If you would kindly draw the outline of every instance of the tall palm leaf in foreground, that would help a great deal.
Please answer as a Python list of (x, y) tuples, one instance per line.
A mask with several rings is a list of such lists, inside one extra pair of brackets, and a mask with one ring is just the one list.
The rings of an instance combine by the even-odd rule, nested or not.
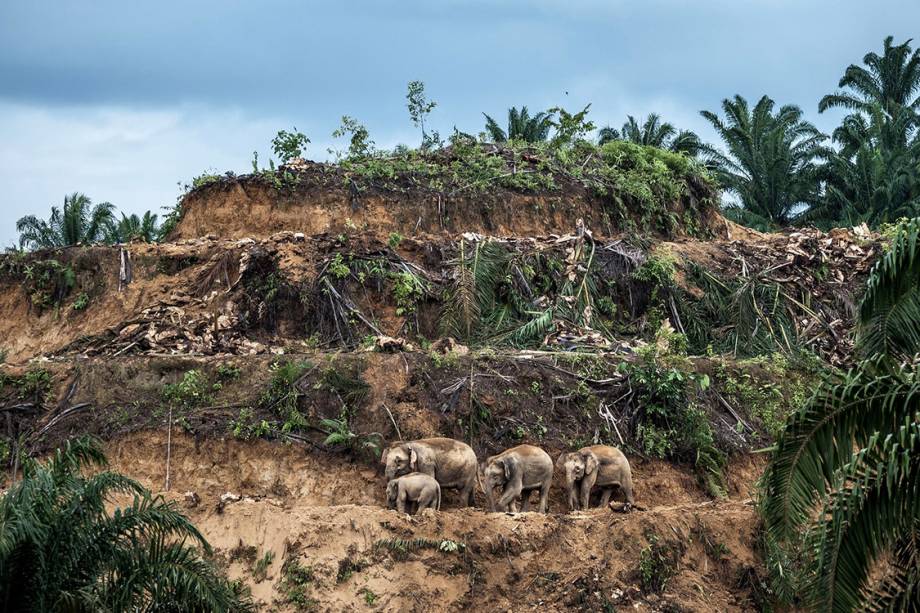
[(50, 218), (46, 221), (31, 215), (21, 218), (17, 222), (17, 230), (20, 234), (20, 247), (37, 249), (64, 247), (82, 243), (86, 244), (102, 240), (109, 231), (114, 219), (114, 205), (106, 202), (93, 205), (91, 200), (83, 194), (75, 192), (64, 198), (63, 208), (52, 207)]
[[(200, 554), (211, 550), (201, 534), (174, 506), (151, 494), (134, 480), (113, 472), (102, 472), (86, 478), (82, 470), (106, 465), (99, 444), (90, 439), (78, 439), (69, 443), (44, 464), (30, 461), (24, 465), (23, 480), (12, 487), (0, 501), (0, 611), (239, 611), (251, 608)], [(133, 495), (133, 503), (110, 513), (105, 510), (114, 495)]]
[(799, 594), (810, 609), (822, 611), (881, 610), (918, 610), (920, 602), (920, 382), (920, 217), (902, 225), (887, 254), (874, 266), (861, 307), (857, 352), (867, 358), (847, 374), (830, 373), (813, 398), (791, 419), (780, 439), (764, 478), (763, 514), (766, 541), (774, 556), (771, 566), (777, 585)]

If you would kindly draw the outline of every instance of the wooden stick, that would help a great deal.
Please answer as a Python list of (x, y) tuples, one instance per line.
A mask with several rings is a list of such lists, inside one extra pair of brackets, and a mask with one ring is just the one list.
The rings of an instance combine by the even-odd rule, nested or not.
[(172, 416), (173, 412), (172, 406), (170, 406), (168, 418), (168, 430), (167, 449), (166, 468), (165, 491), (170, 491), (170, 473), (171, 451)]

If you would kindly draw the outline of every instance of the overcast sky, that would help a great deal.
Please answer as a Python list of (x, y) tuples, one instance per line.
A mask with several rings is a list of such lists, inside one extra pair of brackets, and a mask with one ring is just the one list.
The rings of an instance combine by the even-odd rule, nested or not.
[(577, 110), (590, 101), (596, 124), (620, 126), (626, 116), (658, 112), (677, 126), (713, 136), (697, 111), (718, 108), (721, 99), (740, 93), (752, 101), (767, 93), (780, 104), (797, 103), (820, 128), (830, 132), (840, 116), (817, 113), (817, 99), (834, 89), (845, 67), (880, 47), (886, 34), (894, 35), (897, 43), (920, 33), (920, 0), (473, 0), (263, 1), (211, 0), (136, 2), (101, 0), (0, 0), (0, 245), (15, 241), (15, 219), (30, 213), (43, 216), (69, 192), (82, 191), (97, 201), (108, 200), (127, 212), (155, 211), (175, 201), (181, 183), (206, 170), (247, 172), (254, 149), (267, 158), (270, 139), (278, 129), (296, 126), (313, 140), (306, 157), (323, 160), (340, 117), (348, 113), (366, 124), (379, 147), (420, 141), (405, 111), (405, 83), (421, 79), (438, 106), (431, 117), (435, 128), (447, 135), (454, 126), (474, 134), (482, 129), (482, 111), (503, 119), (508, 106), (525, 104), (534, 110), (560, 105)]

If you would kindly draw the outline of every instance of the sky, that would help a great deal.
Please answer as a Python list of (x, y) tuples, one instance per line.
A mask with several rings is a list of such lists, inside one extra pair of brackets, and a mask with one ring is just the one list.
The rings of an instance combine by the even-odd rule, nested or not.
[(328, 159), (328, 148), (346, 148), (330, 136), (344, 114), (364, 122), (378, 147), (419, 144), (420, 136), (410, 122), (404, 101), (407, 81), (422, 80), (430, 97), (438, 103), (430, 118), (434, 128), (446, 135), (455, 127), (472, 134), (483, 130), (483, 111), (503, 121), (509, 106), (527, 105), (532, 111), (559, 105), (576, 111), (591, 102), (590, 118), (599, 126), (620, 126), (627, 115), (661, 114), (665, 120), (715, 142), (715, 135), (698, 111), (719, 109), (722, 99), (740, 94), (753, 102), (768, 93), (778, 104), (798, 104), (818, 127), (829, 133), (839, 122), (840, 113), (817, 114), (819, 97), (834, 90), (845, 68), (893, 34), (896, 43), (920, 34), (920, 3), (916, 0), (371, 0), (363, 1), (199, 0), (140, 2), (101, 0), (0, 0), (0, 246), (16, 242), (15, 220), (30, 213), (43, 217), (69, 193), (80, 190), (96, 201), (109, 201), (126, 213), (158, 212), (175, 202), (182, 185), (203, 172), (248, 171), (255, 150), (263, 162), (270, 156), (270, 140), (278, 130), (296, 127), (312, 140), (305, 157), (316, 160)]

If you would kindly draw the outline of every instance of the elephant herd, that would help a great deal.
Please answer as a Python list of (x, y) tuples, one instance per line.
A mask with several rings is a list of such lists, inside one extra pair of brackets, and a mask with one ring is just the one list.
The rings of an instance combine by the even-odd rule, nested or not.
[[(463, 442), (446, 438), (429, 438), (413, 441), (394, 443), (382, 453), (381, 463), (385, 465), (388, 506), (403, 512), (420, 511), (425, 508), (440, 509), (442, 489), (459, 489), (461, 505), (474, 506), (474, 487), (478, 480), (492, 511), (519, 511), (518, 500), (523, 511), (528, 511), (532, 492), (539, 492), (539, 511), (546, 514), (550, 489), (554, 473), (554, 463), (547, 452), (533, 445), (520, 445), (487, 458), (480, 466), (473, 448)], [(625, 456), (618, 448), (604, 445), (594, 445), (560, 455), (555, 465), (564, 475), (569, 510), (588, 509), (592, 489), (601, 491), (601, 506), (607, 505), (614, 490), (621, 490), (627, 506), (634, 503), (631, 469)], [(498, 487), (502, 491), (496, 501), (494, 492)]]

